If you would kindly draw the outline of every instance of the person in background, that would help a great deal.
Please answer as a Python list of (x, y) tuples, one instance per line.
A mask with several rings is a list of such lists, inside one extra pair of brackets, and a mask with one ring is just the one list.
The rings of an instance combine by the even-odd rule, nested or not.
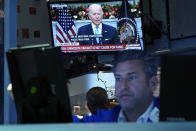
[(109, 107), (109, 103), (110, 105), (108, 97), (107, 92), (104, 88), (100, 87), (94, 87), (92, 88), (88, 91), (86, 95), (87, 105), (88, 108), (92, 114), (96, 114), (96, 110), (101, 109), (108, 109)]
[(156, 62), (154, 58), (143, 51), (132, 51), (129, 53), (123, 53), (119, 55), (117, 61), (114, 65), (114, 69), (113, 70), (115, 78), (115, 94), (116, 98), (120, 105), (121, 109), (117, 118), (118, 123), (119, 122), (135, 122), (139, 123), (158, 122), (159, 120), (159, 103), (158, 99), (154, 98), (153, 95), (154, 90), (157, 88), (158, 84), (158, 80), (156, 75), (157, 71), (157, 67)]
[(111, 44), (119, 44), (120, 42), (120, 38), (119, 40), (118, 34), (116, 30), (117, 29), (109, 25), (107, 25), (102, 23), (103, 13), (102, 7), (98, 4), (91, 4), (88, 9), (88, 16), (91, 21), (91, 24), (85, 25), (79, 28), (78, 31), (78, 35), (102, 35), (102, 38), (90, 38), (90, 40), (80, 41), (80, 45), (94, 45)]
[(86, 97), (87, 102), (87, 106), (91, 113), (89, 114), (91, 115), (87, 114), (83, 117), (85, 118), (79, 119), (77, 116), (73, 115), (73, 120), (75, 123), (80, 122), (112, 122), (114, 121), (113, 117), (114, 118), (118, 117), (114, 115), (117, 115), (116, 112), (117, 111), (119, 110), (117, 106), (116, 110), (114, 107), (112, 110), (110, 109), (109, 108), (110, 105), (108, 97), (107, 92), (104, 88), (100, 87), (93, 87), (87, 92)]

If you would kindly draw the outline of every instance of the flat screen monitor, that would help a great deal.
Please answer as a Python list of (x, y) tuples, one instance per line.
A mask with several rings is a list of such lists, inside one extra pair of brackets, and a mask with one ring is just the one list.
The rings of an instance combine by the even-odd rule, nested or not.
[(71, 108), (70, 105), (68, 90), (67, 86), (66, 75), (64, 71), (63, 63), (61, 59), (61, 51), (59, 47), (52, 48), (46, 47), (42, 47), (44, 48), (38, 47), (40, 48), (23, 48), (25, 49), (19, 48), (11, 49), (6, 53), (7, 57), (10, 75), (11, 81), (13, 88), (14, 99), (16, 107), (18, 123), (57, 123), (72, 122)]
[[(53, 41), (53, 47), (60, 46), (62, 51), (66, 53), (67, 52), (71, 52), (104, 51), (112, 51), (137, 50), (143, 50), (143, 41), (142, 39), (143, 35), (142, 31), (141, 6), (141, 0), (114, 0), (110, 1), (104, 0), (73, 0), (63, 0), (59, 1), (55, 0), (48, 0), (48, 9), (50, 21), (51, 29), (51, 33)], [(102, 26), (97, 33), (94, 27), (94, 31), (91, 25), (92, 21), (89, 19), (88, 14), (89, 9), (87, 8), (92, 4), (97, 4), (101, 5), (103, 12)]]
[(194, 55), (164, 55), (162, 56), (161, 57), (161, 72), (160, 99), (160, 121), (195, 121), (196, 119), (196, 109), (195, 105), (196, 95), (196, 76), (195, 78), (196, 70), (196, 56)]

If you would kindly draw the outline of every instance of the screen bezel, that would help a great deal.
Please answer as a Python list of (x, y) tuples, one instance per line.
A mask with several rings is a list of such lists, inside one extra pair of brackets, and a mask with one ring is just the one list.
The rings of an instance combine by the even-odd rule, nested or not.
[[(53, 48), (49, 47), (34, 47), (30, 48), (13, 48), (9, 50), (6, 54), (8, 60), (8, 64), (10, 76), (11, 81), (14, 88), (13, 89), (14, 99), (16, 107), (17, 115), (17, 122), (22, 124), (33, 123), (53, 123), (60, 122), (58, 123), (72, 122), (71, 108), (70, 103), (69, 93), (67, 87), (67, 76), (64, 71), (62, 57), (60, 52), (60, 48), (56, 47)], [(51, 109), (56, 109), (58, 112), (45, 115), (40, 119), (34, 119), (41, 117), (34, 112), (38, 111), (35, 109), (42, 109), (39, 107), (35, 107), (32, 103), (39, 103), (31, 98), (41, 98), (40, 101), (41, 101), (43, 97), (38, 95), (32, 96), (29, 92), (29, 86), (28, 81), (34, 77), (39, 78), (46, 78), (50, 85), (51, 86), (44, 86), (44, 88), (39, 85), (35, 83), (39, 89), (44, 89), (44, 93), (49, 89), (50, 91), (54, 91), (52, 97), (47, 96), (48, 105), (43, 108), (47, 110), (42, 110), (42, 113)], [(52, 72), (51, 68), (55, 68), (58, 69)], [(58, 77), (58, 79), (53, 79), (53, 76)], [(26, 70), (30, 70), (26, 74)], [(53, 103), (57, 104), (51, 106)], [(56, 101), (50, 101), (52, 100), (58, 100)], [(56, 64), (51, 64), (51, 62), (54, 63)], [(50, 106), (51, 108), (47, 108)], [(32, 87), (33, 88), (34, 84)]]
[[(139, 50), (143, 51), (145, 47), (144, 32), (143, 23), (144, 25), (143, 14), (143, 8), (142, 6), (143, 0), (140, 0), (140, 4), (139, 7), (140, 5), (141, 17), (140, 15), (141, 21), (141, 27), (142, 37), (140, 38), (142, 42), (141, 49), (131, 49), (115, 50), (99, 50), (91, 51), (93, 50), (87, 51), (89, 50), (85, 51), (66, 51), (68, 52), (62, 51), (64, 54), (88, 54), (86, 55), (94, 53), (95, 54), (99, 55), (104, 54), (102, 55), (113, 54), (117, 54), (119, 52), (125, 52), (123, 51), (128, 52), (134, 50)], [(57, 47), (54, 44), (54, 40), (52, 26), (50, 11), (50, 4), (59, 3), (73, 4), (82, 3), (96, 3), (107, 2), (105, 1), (110, 2), (121, 1), (121, 2), (124, 0), (113, 0), (109, 1), (105, 0), (63, 0), (59, 1), (55, 0), (49, 0), (47, 3), (48, 9), (49, 21), (51, 33), (51, 37), (52, 41), (51, 46), (53, 47)]]
[(192, 101), (196, 98), (194, 92), (195, 94), (195, 86), (196, 86), (194, 77), (186, 77), (189, 76), (194, 76), (192, 75), (196, 73), (195, 67), (196, 63), (195, 60), (196, 56), (194, 53), (188, 54), (181, 54), (176, 52), (163, 54), (160, 57), (161, 71), (160, 84), (161, 82), (160, 89), (160, 112), (159, 117), (160, 121), (173, 122), (191, 121), (195, 121), (196, 119), (195, 106), (192, 106), (194, 102)]

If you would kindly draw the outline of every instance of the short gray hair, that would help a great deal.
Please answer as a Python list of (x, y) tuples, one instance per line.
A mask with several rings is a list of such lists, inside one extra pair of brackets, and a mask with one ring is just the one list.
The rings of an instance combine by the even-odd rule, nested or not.
[(153, 77), (151, 76), (156, 76), (157, 74), (158, 65), (156, 60), (155, 56), (151, 55), (144, 51), (134, 50), (133, 51), (125, 52), (121, 52), (118, 54), (117, 55), (115, 59), (115, 62), (113, 66), (113, 71), (115, 74), (115, 70), (116, 68), (118, 63), (119, 63), (131, 60), (141, 60), (143, 62), (144, 66), (144, 70), (147, 74), (148, 76)]
[[(90, 14), (90, 10), (91, 11), (93, 7), (100, 7), (102, 9), (102, 8), (101, 5), (97, 4), (91, 4), (88, 8), (88, 14)], [(103, 10), (102, 10), (102, 14), (103, 14)]]

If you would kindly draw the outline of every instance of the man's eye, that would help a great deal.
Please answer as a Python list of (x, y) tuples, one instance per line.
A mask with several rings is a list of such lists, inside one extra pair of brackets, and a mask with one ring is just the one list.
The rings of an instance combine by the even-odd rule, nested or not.
[(119, 77), (115, 77), (116, 82), (118, 82), (122, 80), (123, 79)]
[(136, 75), (132, 75), (130, 76), (129, 77), (130, 80), (135, 80), (136, 79)]

